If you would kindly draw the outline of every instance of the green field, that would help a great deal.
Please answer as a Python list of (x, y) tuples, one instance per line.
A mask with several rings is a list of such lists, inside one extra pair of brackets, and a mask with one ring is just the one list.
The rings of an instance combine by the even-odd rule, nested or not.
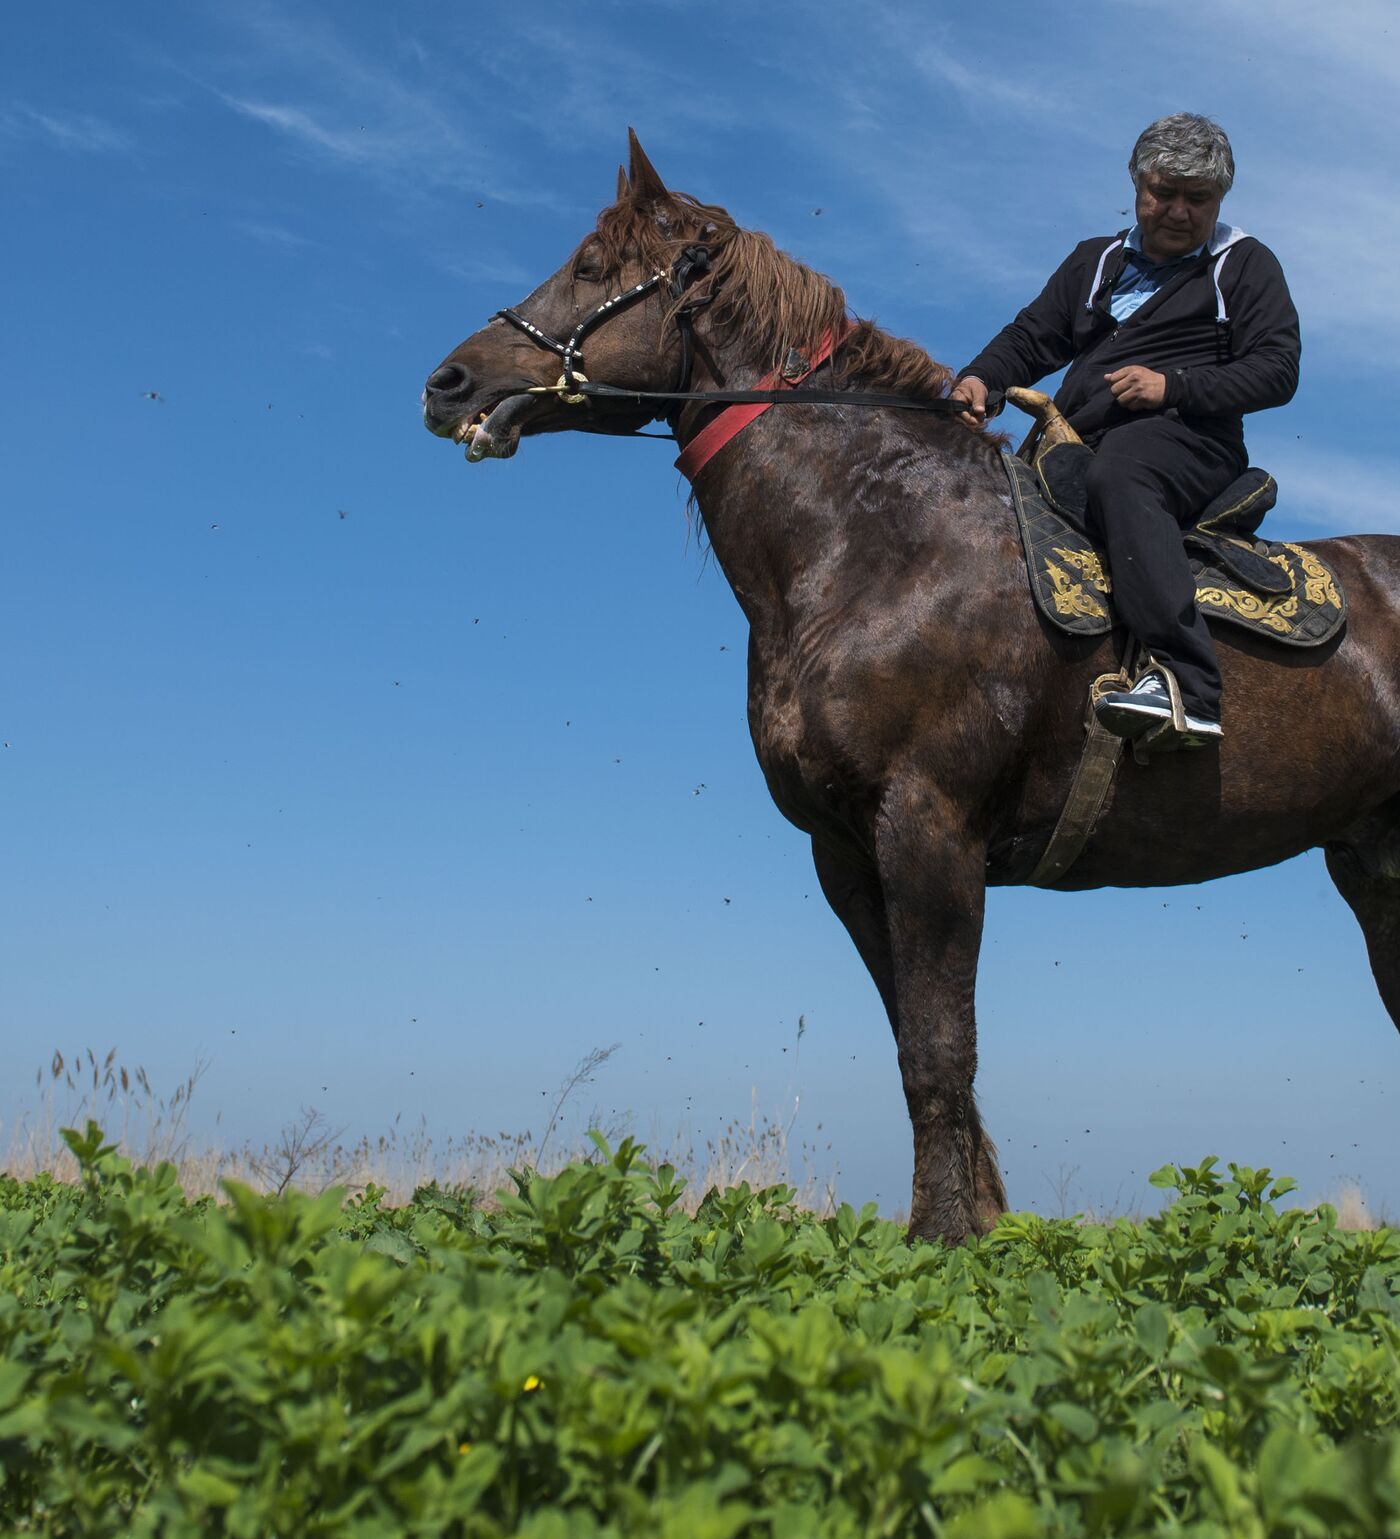
[(712, 1192), (690, 1217), (672, 1170), (648, 1168), (631, 1142), (547, 1179), (522, 1174), (518, 1193), (488, 1205), (430, 1187), (390, 1210), (380, 1194), (267, 1197), (230, 1185), (225, 1203), (186, 1200), (170, 1167), (135, 1171), (90, 1129), (71, 1137), (82, 1182), (0, 1179), (0, 1524), (5, 1532), (75, 1535), (646, 1535), (651, 1539), (903, 1535), (973, 1539), (1041, 1535), (1400, 1535), (1400, 1235), (1338, 1230), (1332, 1210), (1278, 1209), (1289, 1184), (1243, 1168), (1166, 1170), (1153, 1179), (1178, 1194), (1157, 1218), (1095, 1227), (1012, 1214), (990, 1238), (956, 1251), (916, 1245), (869, 1209), (821, 1218), (796, 1210), (789, 1187)]

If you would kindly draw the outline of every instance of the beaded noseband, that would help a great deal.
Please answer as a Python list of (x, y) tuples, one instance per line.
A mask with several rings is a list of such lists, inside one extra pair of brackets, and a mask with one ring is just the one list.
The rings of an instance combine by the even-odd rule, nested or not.
[[(654, 273), (651, 277), (601, 303), (578, 323), (566, 341), (559, 341), (512, 308), (503, 308), (495, 314), (528, 335), (536, 344), (561, 355), (563, 373), (555, 387), (538, 387), (534, 393), (556, 394), (564, 404), (584, 404), (589, 394), (599, 394), (597, 390), (584, 391), (580, 387), (591, 383), (576, 365), (582, 362), (582, 338), (616, 314), (667, 282), (672, 298), (679, 300), (693, 275), (709, 270), (710, 252), (704, 245), (688, 246), (669, 270)], [(690, 379), (693, 347), (704, 348), (694, 336), (692, 321), (695, 310), (709, 302), (708, 298), (679, 308), (675, 313), (682, 337), (683, 355), (679, 392), (685, 392)]]

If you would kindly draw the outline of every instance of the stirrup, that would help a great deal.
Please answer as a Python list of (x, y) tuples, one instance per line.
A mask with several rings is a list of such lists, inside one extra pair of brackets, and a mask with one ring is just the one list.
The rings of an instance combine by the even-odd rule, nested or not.
[(1171, 704), (1171, 717), (1131, 740), (1135, 761), (1142, 766), (1148, 764), (1154, 751), (1158, 753), (1176, 751), (1186, 746), (1185, 741), (1193, 736), (1188, 725), (1178, 682), (1172, 671), (1149, 655), (1144, 666), (1139, 669), (1136, 682), (1150, 672), (1158, 673), (1165, 683)]
[(1171, 704), (1172, 716), (1129, 740), (1136, 762), (1142, 766), (1148, 763), (1154, 751), (1159, 754), (1195, 745), (1195, 739), (1188, 724), (1178, 682), (1170, 669), (1149, 654), (1134, 667), (1126, 666), (1116, 673), (1102, 675), (1094, 680), (1090, 688), (1090, 713), (1094, 713), (1100, 699), (1107, 694), (1131, 691), (1148, 673), (1156, 672), (1164, 681)]

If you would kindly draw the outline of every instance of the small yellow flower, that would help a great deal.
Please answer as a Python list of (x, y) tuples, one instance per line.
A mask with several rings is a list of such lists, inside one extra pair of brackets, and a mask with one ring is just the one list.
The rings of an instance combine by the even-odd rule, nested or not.
[(469, 1442), (464, 1441), (459, 1444), (458, 1455), (467, 1455), (471, 1450), (473, 1445)]
[(525, 1380), (522, 1387), (525, 1393), (533, 1392), (543, 1387), (543, 1381), (535, 1375), (531, 1373)]

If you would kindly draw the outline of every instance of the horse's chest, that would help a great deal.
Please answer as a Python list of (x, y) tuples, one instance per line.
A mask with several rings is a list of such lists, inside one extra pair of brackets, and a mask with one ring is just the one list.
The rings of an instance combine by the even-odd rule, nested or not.
[(839, 771), (840, 753), (831, 741), (825, 714), (783, 669), (758, 673), (750, 682), (750, 724), (755, 750), (773, 798), (787, 818), (808, 829), (838, 808), (845, 799)]
[(766, 774), (791, 773), (801, 761), (806, 743), (805, 716), (799, 695), (789, 682), (768, 676), (751, 680), (750, 697), (750, 723), (756, 753)]

